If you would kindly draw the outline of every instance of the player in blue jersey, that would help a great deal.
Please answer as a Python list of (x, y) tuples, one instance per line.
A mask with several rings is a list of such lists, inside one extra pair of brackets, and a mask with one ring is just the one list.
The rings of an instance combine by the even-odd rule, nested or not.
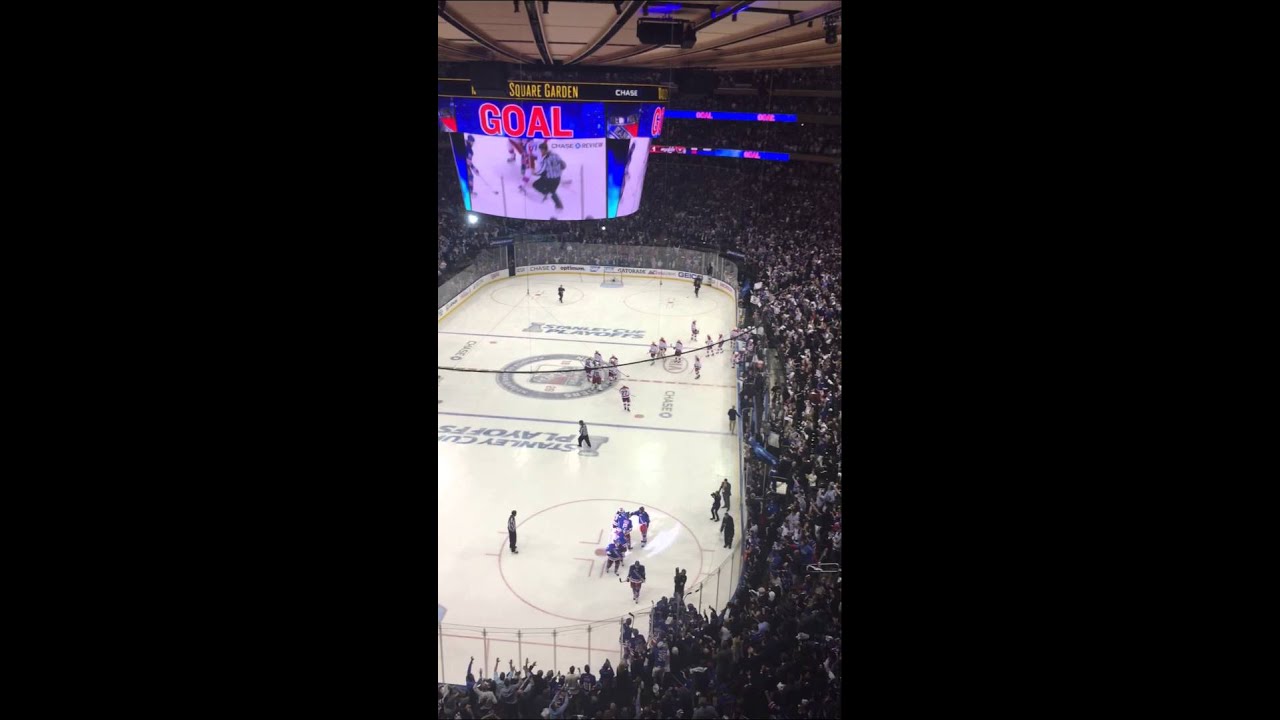
[(642, 548), (647, 544), (647, 531), (649, 526), (650, 518), (644, 507), (643, 506), (631, 514), (636, 516), (639, 522), (639, 526), (642, 537)]
[(615, 543), (611, 542), (606, 549), (606, 573), (612, 568), (616, 575), (619, 575), (624, 553), (620, 546)]
[(634, 602), (638, 605), (638, 596), (642, 585), (645, 581), (645, 569), (641, 563), (637, 559), (629, 569), (628, 580), (632, 589)]
[(468, 186), (472, 195), (476, 194), (474, 179), (475, 174), (474, 157), (474, 147), (475, 139), (474, 135), (466, 135), (466, 160), (467, 182)]

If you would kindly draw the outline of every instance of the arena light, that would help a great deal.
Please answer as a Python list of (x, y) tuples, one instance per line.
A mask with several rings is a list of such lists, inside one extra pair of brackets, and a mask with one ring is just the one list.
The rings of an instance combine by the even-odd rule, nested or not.
[(467, 218), (468, 223), (472, 225), (478, 224), (479, 217), (473, 213), (468, 213)]

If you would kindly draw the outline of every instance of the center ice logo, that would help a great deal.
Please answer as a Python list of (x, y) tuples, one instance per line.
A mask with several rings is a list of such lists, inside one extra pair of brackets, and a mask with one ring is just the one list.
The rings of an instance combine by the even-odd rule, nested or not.
[(580, 335), (588, 336), (639, 339), (644, 339), (645, 335), (644, 330), (639, 330), (608, 328), (573, 326), (533, 322), (521, 331), (525, 332), (547, 334)]
[(579, 448), (577, 444), (577, 432), (576, 428), (569, 434), (529, 430), (523, 430), (488, 427), (455, 426), (446, 424), (438, 426), (438, 442), (465, 445), (539, 449), (554, 452), (570, 453), (575, 451), (582, 457), (597, 457), (601, 447), (609, 442), (609, 436), (590, 436), (592, 447), (588, 447), (584, 444)]
[(601, 368), (601, 390), (596, 390), (589, 380), (583, 364), (585, 356), (568, 354), (552, 354), (520, 359), (506, 365), (496, 377), (499, 386), (508, 391), (521, 396), (551, 399), (572, 399), (598, 395), (609, 391), (617, 382), (608, 380), (608, 367)]

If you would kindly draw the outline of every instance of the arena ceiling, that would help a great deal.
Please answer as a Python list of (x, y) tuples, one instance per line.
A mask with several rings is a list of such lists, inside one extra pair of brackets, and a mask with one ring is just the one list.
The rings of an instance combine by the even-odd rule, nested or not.
[[(781, 0), (750, 2), (652, 2), (648, 0), (484, 0), (438, 0), (438, 61), (497, 61), (517, 64), (677, 69), (682, 68), (747, 69), (827, 66), (840, 64), (840, 44), (825, 43), (824, 17), (838, 19), (842, 3)], [(648, 12), (647, 18), (686, 20), (694, 24), (698, 39), (692, 49), (641, 44), (636, 38), (636, 24)]]

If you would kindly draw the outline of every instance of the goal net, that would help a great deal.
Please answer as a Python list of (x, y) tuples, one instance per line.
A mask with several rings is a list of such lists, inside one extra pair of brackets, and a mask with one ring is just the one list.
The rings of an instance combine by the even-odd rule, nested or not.
[(623, 283), (621, 275), (615, 274), (605, 274), (603, 285), (613, 287), (621, 287)]

